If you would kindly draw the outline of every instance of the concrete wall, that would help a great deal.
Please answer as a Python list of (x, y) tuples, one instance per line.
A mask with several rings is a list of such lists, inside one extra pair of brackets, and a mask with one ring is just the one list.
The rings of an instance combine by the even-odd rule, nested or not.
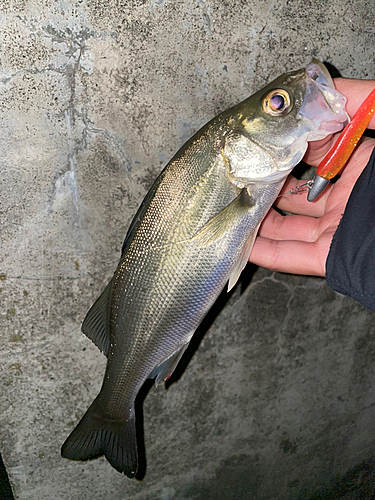
[(354, 301), (331, 292), (324, 280), (275, 274), (259, 269), (252, 278), (251, 267), (231, 295), (223, 295), (197, 336), (199, 347), (178, 380), (167, 389), (151, 389), (143, 405), (147, 471), (143, 481), (129, 480), (112, 469), (104, 458), (82, 464), (60, 458), (60, 446), (100, 388), (106, 359), (79, 330), (85, 314), (113, 272), (129, 222), (156, 175), (187, 138), (214, 115), (241, 100), (284, 71), (307, 65), (313, 56), (331, 62), (347, 77), (375, 78), (375, 29), (372, 0), (275, 0), (271, 1), (225, 0), (2, 0), (0, 4), (0, 174), (0, 304), (1, 366), (0, 447), (17, 499), (196, 500), (322, 498), (348, 470), (371, 474), (375, 440), (375, 329), (373, 316)]

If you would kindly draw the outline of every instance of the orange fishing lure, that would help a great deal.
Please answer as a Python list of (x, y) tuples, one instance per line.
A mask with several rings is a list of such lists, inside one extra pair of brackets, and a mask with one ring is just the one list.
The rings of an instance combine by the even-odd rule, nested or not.
[(375, 90), (374, 88), (358, 109), (350, 122), (343, 130), (332, 148), (318, 166), (313, 186), (308, 193), (308, 200), (312, 201), (321, 194), (332, 178), (340, 172), (348, 160), (363, 134), (375, 112)]

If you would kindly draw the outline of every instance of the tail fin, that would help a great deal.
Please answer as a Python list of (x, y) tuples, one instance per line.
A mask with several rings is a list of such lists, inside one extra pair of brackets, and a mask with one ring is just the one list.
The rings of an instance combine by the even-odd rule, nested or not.
[(124, 473), (130, 478), (134, 477), (137, 471), (138, 464), (134, 409), (128, 419), (120, 421), (106, 419), (100, 408), (99, 396), (94, 401), (85, 414), (77, 426), (68, 437), (62, 446), (61, 453), (64, 458), (75, 460), (86, 460), (104, 454), (111, 465), (120, 473)]

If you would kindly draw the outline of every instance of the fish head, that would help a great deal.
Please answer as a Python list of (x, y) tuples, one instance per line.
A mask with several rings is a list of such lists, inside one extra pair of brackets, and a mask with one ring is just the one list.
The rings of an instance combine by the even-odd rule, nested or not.
[(267, 184), (283, 180), (302, 159), (306, 151), (309, 142), (325, 138), (330, 134), (340, 131), (349, 119), (345, 108), (347, 99), (336, 90), (328, 71), (322, 63), (315, 59), (306, 68), (283, 74), (261, 90), (230, 110), (229, 124), (231, 128), (225, 139), (223, 153), (230, 171), (229, 177), (232, 183), (241, 188), (255, 182)]

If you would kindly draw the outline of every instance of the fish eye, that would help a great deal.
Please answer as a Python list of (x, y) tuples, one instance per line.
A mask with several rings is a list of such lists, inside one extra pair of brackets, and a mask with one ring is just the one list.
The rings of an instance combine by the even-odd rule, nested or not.
[(263, 98), (262, 105), (264, 111), (268, 114), (272, 116), (279, 116), (287, 114), (291, 108), (291, 102), (289, 94), (285, 90), (281, 89), (277, 89), (270, 92)]

